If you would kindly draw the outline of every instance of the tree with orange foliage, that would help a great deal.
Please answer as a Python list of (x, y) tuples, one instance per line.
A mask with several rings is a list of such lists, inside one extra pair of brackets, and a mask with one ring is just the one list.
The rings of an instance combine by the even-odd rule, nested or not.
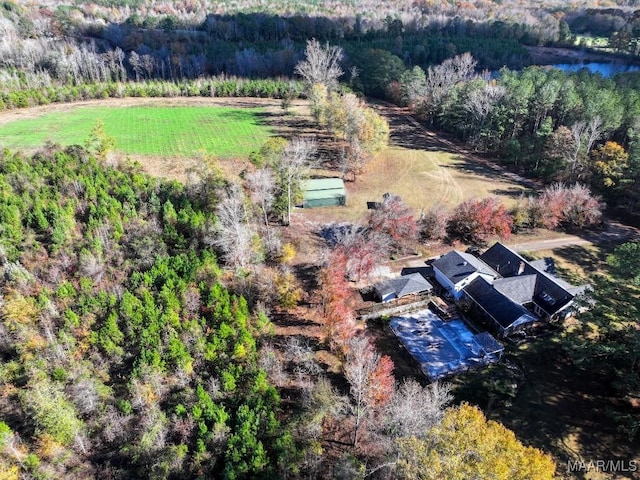
[(457, 206), (452, 213), (448, 221), (447, 230), (448, 235), (453, 238), (458, 238), (476, 244), (483, 244), (490, 235), (496, 235), (504, 239), (509, 239), (513, 225), (513, 220), (511, 216), (507, 211), (505, 206), (495, 197), (488, 197), (481, 200), (475, 199), (468, 200)]
[(344, 352), (347, 344), (355, 334), (356, 328), (355, 320), (347, 304), (347, 300), (350, 294), (350, 288), (345, 276), (347, 258), (343, 249), (336, 249), (328, 260), (327, 264), (321, 271), (319, 277), (322, 298), (324, 319), (327, 337), (331, 350)]

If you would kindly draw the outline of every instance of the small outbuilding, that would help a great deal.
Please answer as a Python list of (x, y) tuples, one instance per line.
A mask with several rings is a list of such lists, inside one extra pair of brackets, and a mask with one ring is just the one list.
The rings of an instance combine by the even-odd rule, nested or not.
[(339, 178), (319, 178), (315, 179), (308, 179), (303, 184), (303, 200), (302, 207), (307, 208), (330, 206), (342, 206), (346, 205), (346, 191), (343, 180)]
[(432, 285), (419, 273), (414, 273), (379, 283), (374, 286), (374, 291), (378, 300), (382, 302), (387, 302), (392, 300), (410, 295), (415, 295), (432, 291)]

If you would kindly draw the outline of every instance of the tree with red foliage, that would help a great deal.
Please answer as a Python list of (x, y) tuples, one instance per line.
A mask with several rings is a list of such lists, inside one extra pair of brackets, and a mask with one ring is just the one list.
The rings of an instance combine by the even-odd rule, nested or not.
[(347, 257), (342, 249), (338, 249), (333, 251), (326, 265), (320, 273), (319, 278), (322, 296), (325, 328), (330, 348), (334, 351), (345, 351), (345, 347), (355, 334), (356, 330), (356, 323), (352, 313), (348, 307), (347, 300), (350, 295), (350, 287), (345, 275)]
[(458, 238), (476, 244), (484, 244), (490, 235), (496, 235), (501, 238), (506, 239), (510, 237), (513, 225), (513, 220), (511, 216), (507, 211), (505, 206), (495, 197), (488, 197), (482, 200), (474, 199), (468, 200), (457, 206), (452, 213), (447, 224), (447, 233), (452, 238)]
[(388, 256), (391, 242), (388, 236), (371, 230), (367, 230), (357, 225), (353, 225), (349, 228), (345, 229), (337, 241), (335, 251), (345, 258), (345, 272), (346, 278), (357, 282), (368, 276), (373, 270), (378, 262)]
[(354, 430), (353, 447), (357, 448), (363, 427), (382, 410), (392, 397), (395, 391), (395, 381), (392, 373), (394, 366), (389, 356), (380, 356), (375, 350), (367, 337), (360, 337), (352, 339), (349, 343), (349, 349), (344, 367), (344, 374), (350, 386), (350, 393), (353, 401), (351, 407), (354, 418)]
[(535, 202), (537, 208), (535, 210), (541, 217), (538, 223), (541, 223), (546, 229), (553, 229), (557, 228), (564, 218), (564, 211), (568, 203), (568, 199), (567, 190), (563, 184), (559, 183), (555, 183), (545, 189), (542, 194)]
[(597, 225), (601, 220), (602, 214), (599, 199), (593, 197), (588, 187), (581, 184), (576, 184), (570, 187), (560, 183), (556, 183), (547, 187), (537, 201), (539, 208), (537, 209), (542, 215), (541, 223), (547, 228), (552, 229), (556, 228), (562, 223), (583, 228), (590, 225)]
[(399, 196), (392, 194), (385, 194), (383, 201), (378, 207), (370, 212), (368, 219), (368, 226), (375, 232), (383, 234), (390, 238), (392, 249), (397, 253), (406, 251), (416, 243), (418, 236), (418, 228), (412, 212), (411, 208), (405, 204)]

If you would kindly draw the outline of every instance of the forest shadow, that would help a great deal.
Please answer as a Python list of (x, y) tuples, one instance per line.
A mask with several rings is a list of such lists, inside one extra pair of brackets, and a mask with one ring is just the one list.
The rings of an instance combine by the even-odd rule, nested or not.
[[(608, 414), (612, 407), (611, 397), (612, 393), (598, 373), (577, 368), (571, 361), (558, 343), (545, 338), (518, 348), (510, 347), (508, 356), (520, 372), (519, 379), (512, 375), (505, 379), (505, 361), (493, 368), (460, 376), (453, 381), (456, 400), (469, 402), (478, 405), (490, 419), (496, 420), (515, 432), (517, 437), (525, 443), (542, 449), (552, 454), (557, 464), (558, 472), (563, 474), (568, 461), (606, 459), (630, 461), (637, 453), (639, 444), (625, 441)], [(629, 473), (615, 478), (634, 478), (635, 473)], [(504, 393), (517, 382), (515, 393)]]

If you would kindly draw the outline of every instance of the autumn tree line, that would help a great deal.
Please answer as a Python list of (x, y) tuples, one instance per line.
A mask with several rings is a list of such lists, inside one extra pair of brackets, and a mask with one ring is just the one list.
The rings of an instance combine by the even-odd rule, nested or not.
[[(354, 5), (347, 2), (292, 5), (293, 11), (278, 4), (261, 5), (254, 1), (225, 5), (214, 2), (134, 2), (121, 0), (93, 2), (62, 2), (50, 7), (6, 1), (2, 10), (2, 36), (13, 51), (24, 55), (26, 62), (30, 62), (37, 51), (43, 48), (50, 51), (48, 61), (37, 64), (54, 73), (68, 68), (64, 61), (57, 61), (61, 49), (73, 47), (73, 39), (88, 47), (95, 41), (100, 52), (122, 50), (128, 57), (135, 52), (131, 65), (136, 77), (153, 73), (164, 78), (194, 77), (201, 74), (278, 75), (294, 67), (307, 39), (317, 38), (323, 41), (349, 40), (357, 43), (407, 35), (405, 48), (392, 52), (403, 58), (401, 53), (411, 53), (414, 58), (437, 63), (453, 53), (467, 51), (456, 39), (488, 38), (493, 42), (473, 52), (496, 51), (496, 65), (507, 42), (511, 48), (521, 42), (535, 45), (559, 40), (562, 15), (539, 8), (526, 8), (515, 2), (505, 2), (499, 6), (492, 2), (478, 2), (459, 8), (447, 2), (425, 2), (417, 4), (404, 0), (386, 3), (382, 6), (371, 1)], [(433, 44), (412, 51), (409, 45), (426, 34), (434, 39)], [(73, 66), (77, 51), (67, 56)], [(117, 54), (115, 62), (123, 61)]]
[[(569, 44), (574, 31), (581, 34), (612, 35), (616, 32), (633, 40), (636, 30), (634, 12), (621, 9), (586, 9), (549, 4), (549, 9), (523, 6), (515, 2), (473, 2), (459, 8), (448, 2), (409, 2), (405, 0), (377, 5), (359, 2), (357, 6), (347, 3), (328, 7), (299, 5), (300, 13), (280, 12), (278, 5), (258, 7), (250, 1), (227, 5), (204, 2), (156, 2), (146, 3), (122, 1), (59, 4), (49, 7), (6, 1), (0, 12), (0, 66), (9, 77), (19, 73), (24, 88), (39, 88), (59, 84), (80, 86), (85, 83), (160, 80), (179, 81), (213, 75), (252, 78), (291, 77), (309, 38), (338, 43), (344, 48), (349, 69), (356, 67), (361, 74), (351, 83), (366, 94), (380, 96), (390, 80), (396, 80), (404, 66), (425, 68), (458, 54), (470, 51), (483, 68), (497, 69), (505, 65), (518, 69), (531, 63), (529, 53), (522, 45)], [(242, 12), (241, 3), (253, 13)], [(612, 44), (626, 41), (617, 37)]]
[[(170, 478), (333, 478), (337, 475), (408, 478), (428, 465), (435, 479), (451, 471), (450, 462), (469, 447), (467, 434), (455, 434), (465, 424), (492, 437), (505, 453), (459, 466), (460, 472), (483, 468), (507, 472), (503, 478), (551, 478), (555, 466), (539, 451), (519, 444), (511, 432), (485, 418), (479, 410), (469, 406), (449, 407), (450, 397), (446, 386), (423, 387), (414, 382), (396, 384), (389, 359), (378, 354), (368, 339), (355, 331), (329, 335), (332, 350), (343, 359), (342, 372), (349, 386), (340, 390), (326, 377), (308, 345), (295, 337), (288, 338), (286, 348), (276, 348), (268, 311), (279, 307), (271, 284), (265, 297), (239, 295), (248, 291), (247, 274), (230, 277), (221, 269), (217, 254), (230, 265), (243, 259), (228, 246), (227, 230), (243, 245), (246, 232), (232, 230), (232, 219), (250, 209), (246, 199), (234, 199), (238, 188), (221, 180), (213, 168), (200, 168), (188, 185), (154, 179), (141, 173), (136, 165), (104, 166), (105, 147), (98, 127), (85, 148), (49, 146), (30, 157), (5, 151), (0, 158), (0, 182), (4, 195), (0, 203), (2, 292), (0, 332), (1, 375), (0, 470), (4, 478), (121, 477)], [(310, 143), (294, 139), (281, 150), (279, 162), (308, 157)], [(326, 314), (332, 318), (349, 312), (339, 311), (339, 289), (325, 285), (338, 296), (325, 299)], [(284, 410), (279, 388), (293, 388), (301, 400)], [(347, 446), (340, 455), (326, 449), (334, 440)], [(474, 449), (487, 446), (485, 434), (475, 437)], [(343, 282), (345, 273), (327, 276), (326, 281)], [(246, 177), (249, 184), (258, 185), (261, 174)], [(347, 437), (331, 438), (334, 431), (348, 432)], [(260, 201), (254, 203), (258, 215), (265, 207)]]

